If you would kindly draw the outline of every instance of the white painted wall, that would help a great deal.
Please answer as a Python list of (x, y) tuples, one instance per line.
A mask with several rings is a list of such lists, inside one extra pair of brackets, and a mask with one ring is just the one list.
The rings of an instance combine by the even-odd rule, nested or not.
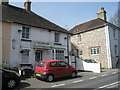
[[(10, 58), (10, 63), (11, 67), (14, 67), (19, 66), (20, 62), (21, 64), (21, 57), (22, 53), (21, 55), (20, 50), (25, 49), (29, 49), (29, 64), (35, 64), (35, 50), (33, 49), (32, 42), (22, 41), (21, 42), (22, 36), (22, 32), (18, 32), (18, 30), (22, 30), (22, 26), (23, 25), (14, 23), (13, 22), (12, 27), (11, 31), (12, 29), (11, 36), (12, 36), (11, 41), (11, 48), (10, 55), (11, 53)], [(54, 33), (56, 32), (52, 31), (51, 31), (44, 29), (33, 27), (29, 27), (30, 29), (30, 40), (34, 41), (38, 41), (45, 42), (54, 43)], [(66, 33), (61, 33), (60, 31), (60, 43), (63, 45), (54, 45), (54, 49), (58, 49), (61, 48), (65, 49), (65, 55), (67, 55), (67, 39), (65, 39), (63, 38), (68, 36), (67, 35)], [(43, 58), (44, 60), (48, 60), (52, 59), (52, 51), (43, 49), (42, 52), (43, 50)], [(12, 48), (13, 43), (12, 42), (13, 38), (15, 40), (14, 45), (15, 49)], [(70, 43), (69, 44), (70, 46)]]
[[(118, 39), (118, 30), (116, 28), (112, 27), (109, 26), (108, 31), (109, 29), (109, 34), (110, 38), (109, 36), (110, 42), (110, 48), (111, 54), (111, 58), (112, 62), (111, 60), (112, 64), (112, 68), (116, 68), (116, 64), (118, 60), (118, 57), (116, 57), (115, 52), (115, 46), (116, 44), (119, 48)], [(113, 30), (116, 29), (116, 40), (114, 37)], [(117, 53), (118, 55), (118, 51), (117, 49)]]
[(76, 66), (77, 70), (91, 71), (95, 73), (101, 73), (101, 67), (100, 63), (87, 63), (83, 60), (78, 59), (76, 60), (77, 64), (76, 62), (77, 66), (76, 64), (77, 68)]

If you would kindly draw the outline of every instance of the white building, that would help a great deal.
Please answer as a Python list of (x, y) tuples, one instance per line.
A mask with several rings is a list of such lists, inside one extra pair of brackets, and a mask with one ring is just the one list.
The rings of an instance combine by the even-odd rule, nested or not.
[(9, 6), (9, 2), (5, 2), (1, 3), (0, 7), (2, 7), (2, 49), (2, 60), (4, 65), (4, 63), (12, 67), (18, 67), (31, 65), (34, 66), (36, 61), (49, 60), (64, 60), (69, 63), (70, 42), (69, 44), (70, 37), (69, 39), (70, 34), (68, 31), (49, 21), (31, 11), (31, 2), (28, 0), (28, 1), (24, 3), (25, 9), (20, 8), (10, 5)]

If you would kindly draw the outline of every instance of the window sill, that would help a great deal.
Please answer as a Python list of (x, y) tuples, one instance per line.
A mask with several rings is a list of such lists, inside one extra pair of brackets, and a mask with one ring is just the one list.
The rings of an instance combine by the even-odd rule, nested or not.
[(61, 43), (55, 42), (54, 45), (63, 45)]
[(82, 42), (78, 42), (78, 44), (82, 44)]
[(21, 39), (21, 41), (33, 42), (31, 41), (33, 40), (25, 39)]

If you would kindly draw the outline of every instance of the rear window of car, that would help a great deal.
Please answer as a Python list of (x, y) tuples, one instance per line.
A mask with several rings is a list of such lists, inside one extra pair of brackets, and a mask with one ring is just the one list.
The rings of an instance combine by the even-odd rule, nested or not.
[(36, 65), (39, 67), (45, 67), (46, 65), (46, 63), (44, 62), (40, 62)]

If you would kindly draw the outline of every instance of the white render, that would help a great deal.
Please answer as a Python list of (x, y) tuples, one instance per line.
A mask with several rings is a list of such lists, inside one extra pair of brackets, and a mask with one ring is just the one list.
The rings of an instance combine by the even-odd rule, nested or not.
[[(11, 31), (11, 41), (10, 58), (10, 63), (9, 61), (10, 67), (19, 67), (22, 62), (21, 63), (22, 59), (22, 54), (19, 52), (22, 50), (29, 50), (29, 63), (25, 63), (28, 64), (32, 64), (34, 67), (35, 63), (35, 50), (37, 50), (37, 49), (42, 51), (43, 52), (42, 56), (42, 60), (52, 60), (53, 58), (52, 50), (64, 50), (64, 56), (67, 56), (68, 55), (67, 50), (67, 39), (64, 38), (68, 36), (68, 34), (67, 33), (59, 32), (57, 33), (60, 33), (60, 43), (63, 45), (54, 45), (54, 35), (55, 31), (50, 31), (46, 29), (39, 28), (28, 26), (26, 26), (30, 28), (30, 38), (31, 42), (27, 41), (23, 41), (21, 40), (22, 38), (22, 32), (17, 31), (20, 30), (22, 30), (22, 28), (24, 25), (13, 23), (12, 22)], [(69, 42), (69, 52), (71, 48), (70, 43)], [(65, 59), (63, 59), (67, 62), (69, 60)]]

